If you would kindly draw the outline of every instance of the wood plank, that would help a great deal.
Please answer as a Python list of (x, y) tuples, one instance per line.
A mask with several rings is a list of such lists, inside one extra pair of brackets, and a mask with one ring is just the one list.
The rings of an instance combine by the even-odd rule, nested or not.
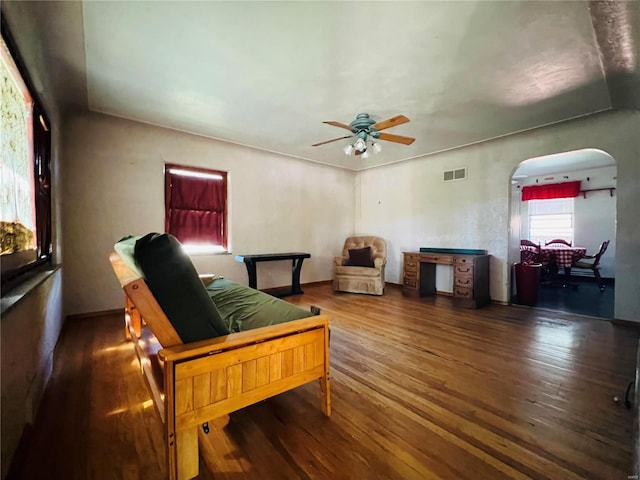
[(212, 402), (218, 401), (227, 398), (228, 394), (227, 385), (227, 373), (226, 368), (219, 368), (221, 369), (214, 370), (210, 372), (211, 384), (211, 393), (210, 398)]
[[(475, 310), (455, 308), (450, 297), (415, 299), (403, 297), (399, 288), (387, 284), (384, 297), (334, 293), (329, 284), (304, 287), (305, 294), (287, 300), (304, 308), (317, 304), (331, 319), (331, 418), (326, 417), (318, 410), (318, 387), (315, 382), (236, 411), (224, 430), (212, 429), (206, 446), (202, 439), (199, 480), (263, 480), (267, 478), (298, 478), (515, 479), (586, 478), (597, 480), (624, 479), (634, 474), (633, 410), (613, 401), (613, 396), (623, 397), (628, 383), (634, 378), (639, 331), (617, 326), (606, 321), (558, 312), (494, 305)], [(162, 426), (140, 374), (132, 346), (122, 339), (122, 314), (66, 324), (56, 351), (54, 372), (35, 425), (32, 443), (26, 452), (21, 479), (168, 478)], [(282, 355), (275, 353), (256, 359), (256, 379), (267, 368), (271, 382), (282, 379)], [(226, 371), (211, 374), (210, 394), (226, 398)], [(305, 365), (310, 358), (305, 346)]]
[(245, 393), (255, 389), (256, 387), (256, 380), (257, 360), (250, 360), (243, 363), (242, 366), (242, 383), (243, 381), (242, 389), (243, 393)]

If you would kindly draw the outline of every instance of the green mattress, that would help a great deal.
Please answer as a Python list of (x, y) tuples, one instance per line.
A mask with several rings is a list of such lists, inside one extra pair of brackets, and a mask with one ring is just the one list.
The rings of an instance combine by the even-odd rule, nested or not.
[(223, 278), (217, 278), (205, 288), (219, 311), (230, 332), (238, 332), (287, 322), (312, 316), (311, 313), (285, 301), (254, 289)]

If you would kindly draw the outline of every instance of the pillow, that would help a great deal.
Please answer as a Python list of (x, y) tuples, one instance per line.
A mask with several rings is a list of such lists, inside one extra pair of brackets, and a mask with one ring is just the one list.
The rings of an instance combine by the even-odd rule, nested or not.
[(185, 254), (179, 241), (170, 234), (149, 233), (135, 242), (134, 257), (144, 276), (145, 280), (154, 296), (184, 343), (207, 339), (229, 334), (230, 332), (217, 308), (210, 298), (189, 257)]
[(374, 267), (374, 263), (372, 257), (371, 251), (371, 247), (366, 247), (358, 249), (349, 249), (349, 257), (345, 263), (346, 266)]
[(144, 276), (137, 263), (134, 257), (134, 250), (136, 242), (140, 237), (138, 236), (125, 236), (117, 242), (114, 246), (114, 251), (118, 254), (125, 264), (137, 274), (141, 277)]

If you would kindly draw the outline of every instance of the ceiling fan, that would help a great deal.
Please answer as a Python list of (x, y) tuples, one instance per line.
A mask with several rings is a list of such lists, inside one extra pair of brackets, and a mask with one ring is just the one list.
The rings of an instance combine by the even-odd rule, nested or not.
[(346, 146), (343, 151), (348, 155), (362, 155), (366, 159), (369, 155), (367, 149), (368, 140), (375, 154), (382, 150), (379, 144), (374, 140), (383, 140), (408, 145), (412, 144), (415, 140), (414, 138), (386, 133), (382, 133), (381, 130), (407, 123), (411, 120), (403, 115), (399, 115), (380, 122), (376, 122), (366, 113), (359, 113), (354, 120), (348, 125), (334, 121), (324, 121), (323, 123), (349, 130), (352, 134), (311, 145), (318, 146), (349, 138), (356, 138), (355, 142)]

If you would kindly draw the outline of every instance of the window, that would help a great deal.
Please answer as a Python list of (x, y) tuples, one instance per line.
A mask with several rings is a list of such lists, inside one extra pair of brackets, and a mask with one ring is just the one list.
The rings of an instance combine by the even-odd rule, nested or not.
[(37, 267), (50, 262), (52, 249), (51, 230), (50, 154), (51, 141), (47, 117), (32, 87), (31, 82), (16, 50), (7, 28), (3, 21), (0, 51), (0, 88), (2, 92), (2, 100), (0, 104), (1, 126), (0, 134), (2, 153), (0, 160), (0, 232), (2, 288), (6, 289), (14, 286)]
[(224, 252), (228, 251), (227, 206), (227, 172), (177, 165), (165, 164), (165, 231), (175, 236), (185, 247), (188, 253), (205, 253)]
[(529, 239), (544, 246), (544, 243), (556, 238), (561, 238), (573, 243), (573, 220), (574, 202), (573, 198), (564, 198), (562, 199), (540, 200), (532, 200), (528, 201), (529, 216)]

